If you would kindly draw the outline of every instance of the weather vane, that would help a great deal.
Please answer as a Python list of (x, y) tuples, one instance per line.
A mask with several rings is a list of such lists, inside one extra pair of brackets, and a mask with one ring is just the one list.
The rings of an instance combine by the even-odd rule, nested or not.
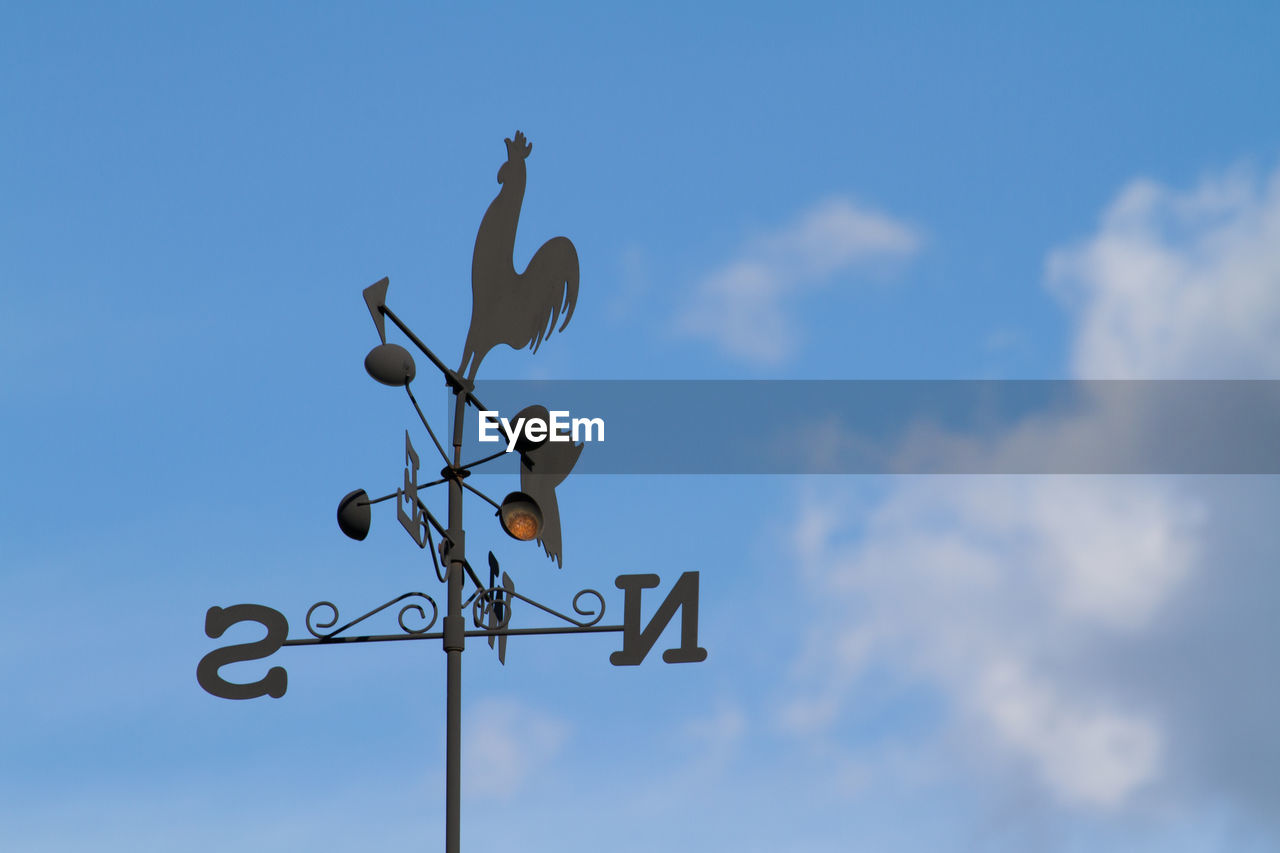
[[(472, 314), (460, 368), (452, 371), (386, 304), (387, 277), (362, 291), (381, 341), (365, 357), (366, 372), (383, 385), (404, 388), (423, 429), (444, 463), (437, 479), (418, 481), (422, 460), (405, 430), (403, 481), (394, 491), (373, 499), (361, 488), (342, 498), (336, 515), (341, 532), (358, 541), (368, 536), (373, 505), (395, 498), (397, 518), (418, 547), (429, 552), (437, 580), (446, 586), (445, 616), (431, 596), (418, 590), (404, 593), (341, 625), (337, 606), (325, 600), (311, 605), (305, 616), (308, 637), (289, 638), (288, 622), (281, 612), (257, 603), (208, 608), (205, 621), (206, 636), (217, 640), (236, 623), (255, 622), (265, 627), (267, 635), (258, 641), (225, 646), (207, 653), (197, 665), (197, 681), (208, 693), (231, 700), (285, 695), (288, 675), (283, 667), (273, 665), (259, 680), (246, 683), (225, 681), (219, 669), (233, 663), (268, 658), (282, 647), (407, 640), (440, 640), (447, 657), (446, 701), (446, 853), (459, 853), (461, 660), (466, 638), (485, 638), (504, 665), (508, 638), (519, 635), (621, 632), (622, 648), (609, 655), (612, 665), (640, 665), (679, 610), (680, 645), (662, 652), (666, 663), (703, 661), (707, 652), (697, 642), (698, 572), (683, 572), (647, 624), (642, 621), (642, 591), (660, 586), (657, 574), (618, 575), (614, 585), (623, 591), (623, 623), (604, 625), (605, 599), (596, 589), (583, 589), (572, 598), (573, 617), (518, 592), (512, 578), (489, 550), (487, 582), (481, 579), (467, 558), (462, 516), (466, 493), (492, 506), (502, 529), (515, 540), (537, 541), (549, 558), (562, 568), (564, 552), (555, 490), (569, 474), (584, 448), (565, 430), (527, 430), (498, 452), (465, 464), (462, 459), (467, 405), (488, 413), (475, 394), (475, 377), (485, 355), (499, 343), (536, 352), (549, 335), (566, 329), (578, 300), (579, 270), (577, 251), (569, 239), (556, 236), (542, 245), (521, 274), (514, 269), (513, 250), (532, 146), (519, 131), (506, 142), (507, 158), (498, 171), (500, 190), (484, 214), (476, 239), (472, 267)], [(428, 422), (411, 388), (417, 374), (414, 359), (405, 347), (387, 341), (386, 319), (439, 370), (453, 396), (451, 454)], [(519, 489), (496, 501), (465, 481), (477, 467), (511, 454), (519, 456)], [(398, 605), (396, 633), (356, 633), (351, 630)], [(440, 523), (423, 498), (432, 487), (447, 486), (447, 524)], [(556, 423), (544, 405), (527, 407), (510, 420)], [(517, 609), (554, 622), (518, 628), (513, 617)]]

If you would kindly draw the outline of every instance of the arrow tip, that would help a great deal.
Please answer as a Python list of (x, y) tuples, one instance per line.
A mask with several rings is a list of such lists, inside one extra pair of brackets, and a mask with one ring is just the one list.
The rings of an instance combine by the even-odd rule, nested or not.
[(364, 299), (377, 328), (382, 343), (386, 344), (385, 327), (385, 317), (380, 309), (385, 305), (385, 299), (389, 284), (389, 277), (384, 278), (364, 289), (363, 293)]

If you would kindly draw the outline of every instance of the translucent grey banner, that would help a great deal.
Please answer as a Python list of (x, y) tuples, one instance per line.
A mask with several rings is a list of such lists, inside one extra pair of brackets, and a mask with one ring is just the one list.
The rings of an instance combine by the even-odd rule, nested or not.
[[(567, 419), (597, 419), (603, 423), (603, 440), (582, 422), (578, 440), (585, 445), (573, 473), (620, 474), (1280, 474), (1280, 381), (623, 381), (496, 381), (480, 383), (474, 391), (486, 408), (511, 421), (524, 408), (535, 403)], [(507, 445), (501, 425), (488, 431), (502, 442), (480, 443), (476, 410), (468, 409), (464, 460), (490, 455)]]

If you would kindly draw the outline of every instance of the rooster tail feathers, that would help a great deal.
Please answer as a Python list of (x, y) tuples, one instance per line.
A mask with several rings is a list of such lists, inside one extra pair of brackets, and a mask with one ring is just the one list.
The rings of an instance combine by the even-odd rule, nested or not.
[(569, 263), (568, 275), (566, 276), (563, 302), (564, 319), (558, 330), (563, 332), (572, 316), (577, 301), (579, 280), (579, 268), (576, 250), (572, 243), (566, 238), (556, 238), (563, 239), (566, 249), (566, 256), (571, 259)]
[(545, 338), (556, 330), (557, 322), (564, 315), (558, 331), (563, 331), (567, 326), (576, 306), (579, 281), (579, 265), (576, 249), (567, 237), (555, 237), (548, 241), (535, 253), (521, 279), (521, 288), (534, 299), (537, 323), (528, 344), (535, 353)]

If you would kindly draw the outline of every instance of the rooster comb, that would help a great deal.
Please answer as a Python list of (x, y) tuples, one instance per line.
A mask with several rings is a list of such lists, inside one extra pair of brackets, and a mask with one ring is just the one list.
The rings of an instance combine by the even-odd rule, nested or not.
[(514, 140), (510, 139), (505, 139), (509, 159), (513, 160), (518, 158), (523, 159), (528, 157), (532, 148), (532, 143), (527, 143), (524, 135), (521, 131), (517, 131), (514, 135)]

